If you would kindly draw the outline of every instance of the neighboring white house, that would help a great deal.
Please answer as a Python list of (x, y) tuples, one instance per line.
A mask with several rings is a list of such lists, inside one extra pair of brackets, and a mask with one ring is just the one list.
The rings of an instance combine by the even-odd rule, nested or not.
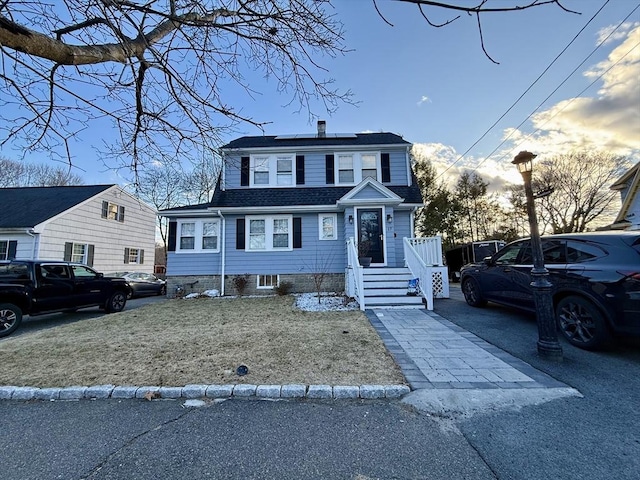
[(610, 187), (611, 189), (620, 191), (622, 205), (614, 223), (608, 228), (615, 229), (640, 230), (640, 197), (639, 193), (640, 187), (640, 162), (630, 169)]
[(27, 259), (65, 260), (88, 264), (100, 272), (137, 271), (153, 273), (154, 262), (156, 211), (117, 185), (72, 186), (7, 188), (0, 189), (0, 203), (2, 210), (0, 217), (0, 261), (14, 258)]

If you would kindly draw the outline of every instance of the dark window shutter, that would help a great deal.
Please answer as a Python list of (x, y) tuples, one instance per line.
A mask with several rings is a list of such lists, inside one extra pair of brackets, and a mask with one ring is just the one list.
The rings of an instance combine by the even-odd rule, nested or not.
[(87, 265), (89, 266), (93, 266), (94, 262), (94, 253), (95, 249), (94, 245), (90, 244), (88, 246), (87, 261)]
[(171, 220), (168, 225), (168, 229), (167, 250), (170, 252), (175, 252), (176, 248), (177, 226), (177, 222)]
[(329, 154), (325, 156), (326, 162), (326, 184), (334, 184), (335, 182), (334, 167), (334, 155), (330, 154)]
[(382, 179), (382, 183), (388, 183), (391, 181), (390, 174), (390, 157), (389, 153), (381, 153), (381, 167)]
[(71, 261), (72, 252), (73, 248), (73, 243), (69, 242), (65, 242), (64, 253), (64, 261)]
[(124, 250), (124, 264), (128, 264), (129, 262), (130, 249), (125, 247)]
[(118, 221), (120, 222), (124, 222), (125, 214), (125, 207), (123, 206), (119, 206), (119, 210)]
[(245, 249), (245, 218), (238, 218), (236, 221), (236, 249), (241, 250)]
[(144, 264), (144, 249), (140, 249), (139, 252), (139, 264)]
[(8, 244), (7, 259), (10, 260), (15, 259), (17, 250), (17, 240), (12, 240), (8, 242)]
[(240, 182), (241, 186), (249, 186), (250, 170), (250, 157), (241, 157), (241, 163)]
[(293, 248), (302, 248), (302, 240), (301, 217), (293, 217)]
[(102, 201), (102, 210), (101, 217), (103, 218), (107, 218), (108, 216), (108, 206), (110, 204), (106, 201)]
[(304, 155), (296, 155), (296, 185), (305, 185), (305, 159)]

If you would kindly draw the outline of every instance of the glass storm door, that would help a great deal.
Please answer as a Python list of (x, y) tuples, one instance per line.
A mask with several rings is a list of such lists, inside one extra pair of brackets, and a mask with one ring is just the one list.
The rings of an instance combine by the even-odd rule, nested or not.
[(358, 238), (360, 242), (365, 241), (370, 241), (370, 246), (369, 255), (372, 259), (371, 263), (376, 264), (384, 264), (383, 232), (382, 209), (358, 209)]

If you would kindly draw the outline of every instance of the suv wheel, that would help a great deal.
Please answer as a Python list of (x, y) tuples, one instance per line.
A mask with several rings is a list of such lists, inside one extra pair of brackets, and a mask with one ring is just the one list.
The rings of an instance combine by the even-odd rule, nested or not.
[(560, 300), (556, 308), (556, 315), (558, 326), (564, 337), (573, 345), (583, 349), (592, 350), (603, 346), (610, 338), (610, 333), (603, 315), (596, 305), (584, 298), (579, 296), (569, 296)]
[(20, 308), (13, 304), (5, 303), (0, 305), (0, 338), (9, 335), (17, 329), (21, 323), (22, 319), (22, 312)]
[(116, 313), (122, 311), (126, 303), (127, 299), (127, 294), (121, 291), (115, 291), (111, 296), (107, 302), (105, 307), (106, 313)]
[(482, 307), (486, 305), (487, 301), (482, 297), (480, 288), (477, 281), (472, 278), (465, 278), (462, 282), (461, 289), (464, 295), (466, 301), (470, 306), (477, 307)]

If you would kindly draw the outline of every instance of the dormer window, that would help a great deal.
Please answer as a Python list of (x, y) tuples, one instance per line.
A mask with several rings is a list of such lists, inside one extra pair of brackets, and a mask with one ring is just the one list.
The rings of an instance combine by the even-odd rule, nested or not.
[(341, 185), (353, 185), (358, 184), (366, 178), (372, 178), (381, 182), (381, 174), (380, 155), (376, 153), (335, 153), (335, 157), (336, 184)]
[(249, 168), (251, 173), (250, 180), (250, 186), (264, 187), (285, 186), (289, 186), (293, 185), (293, 175), (295, 155), (282, 154), (280, 155), (257, 155), (251, 157)]

